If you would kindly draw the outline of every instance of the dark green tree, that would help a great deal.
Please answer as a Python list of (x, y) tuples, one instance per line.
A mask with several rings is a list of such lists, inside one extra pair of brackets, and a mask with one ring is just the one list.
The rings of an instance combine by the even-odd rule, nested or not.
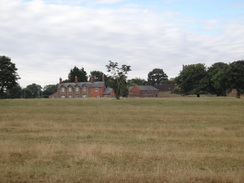
[(31, 92), (31, 98), (40, 98), (42, 95), (42, 87), (39, 85), (35, 83), (32, 84), (27, 86), (27, 87), (25, 88)]
[(218, 96), (226, 96), (226, 92), (228, 88), (227, 83), (228, 78), (227, 76), (227, 72), (228, 64), (221, 62), (216, 62), (218, 63), (214, 63), (211, 67), (210, 66), (207, 72), (208, 82), (208, 91), (213, 94), (215, 94)]
[(11, 98), (12, 99), (17, 98), (21, 98), (22, 94), (22, 90), (19, 84), (16, 85), (10, 89), (9, 88), (6, 92), (5, 98)]
[(17, 85), (17, 80), (20, 79), (20, 78), (17, 73), (17, 68), (16, 68), (14, 63), (12, 63), (10, 58), (5, 56), (0, 56), (0, 99), (4, 98), (4, 92), (6, 92), (6, 90), (10, 89), (15, 86)]
[(232, 89), (236, 89), (237, 91), (236, 98), (240, 98), (242, 91), (244, 91), (244, 60), (239, 60), (241, 61), (236, 61), (231, 63), (228, 68), (227, 70), (228, 82), (228, 86)]
[[(62, 80), (62, 83), (69, 83), (71, 81), (67, 79), (64, 80)], [(73, 80), (72, 82), (74, 82)]]
[(102, 77), (104, 77), (105, 81), (107, 77), (106, 76), (103, 72), (99, 71), (91, 71), (90, 73), (92, 77), (93, 75), (94, 81), (102, 81)]
[(31, 90), (27, 88), (23, 88), (25, 89), (22, 89), (22, 98), (33, 98)]
[(143, 79), (139, 78), (135, 78), (128, 80), (128, 84), (129, 86), (140, 85), (146, 85), (147, 83), (147, 81)]
[(78, 79), (78, 82), (87, 82), (87, 74), (83, 67), (80, 69), (79, 68), (75, 66), (73, 69), (71, 69), (69, 74), (68, 77), (69, 82), (74, 82), (75, 80), (76, 75)]
[(48, 85), (44, 86), (43, 90), (42, 94), (43, 93), (44, 98), (47, 98), (54, 93), (57, 92), (58, 85)]
[(179, 87), (179, 92), (184, 95), (193, 94), (197, 94), (197, 97), (200, 97), (200, 93), (201, 94), (207, 93), (207, 73), (206, 68), (204, 64), (193, 64), (187, 66), (180, 72), (179, 76), (175, 78), (175, 81), (176, 83)]
[(126, 76), (129, 71), (131, 71), (131, 70), (130, 66), (124, 65), (123, 65), (120, 67), (119, 67), (117, 62), (108, 61), (110, 62), (108, 63), (110, 64), (106, 65), (107, 70), (110, 74), (109, 78), (108, 79), (108, 86), (114, 89), (115, 94), (117, 99), (120, 99), (120, 96), (126, 95), (126, 92), (128, 95), (127, 83), (126, 78), (127, 80), (127, 76)]
[(159, 85), (167, 82), (168, 81), (168, 77), (166, 73), (162, 70), (164, 69), (156, 68), (154, 69), (148, 73), (148, 84), (151, 85)]

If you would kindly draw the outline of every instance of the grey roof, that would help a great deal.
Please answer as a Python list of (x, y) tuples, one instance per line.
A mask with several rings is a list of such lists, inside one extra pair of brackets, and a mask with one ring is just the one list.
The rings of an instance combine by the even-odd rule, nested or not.
[(113, 89), (111, 88), (105, 88), (103, 92), (104, 95), (108, 95), (112, 93)]
[(176, 84), (164, 84), (160, 85), (155, 85), (153, 86), (161, 91), (172, 91), (176, 86)]
[(77, 86), (82, 87), (84, 85), (89, 88), (100, 88), (104, 87), (105, 83), (104, 85), (104, 82), (100, 81), (98, 82), (80, 82), (74, 83), (76, 82), (64, 83), (60, 83), (58, 86), (58, 88), (62, 87), (62, 86), (67, 88), (69, 86), (75, 87)]
[(129, 86), (128, 90), (130, 91), (134, 86)]
[(158, 89), (152, 86), (148, 85), (136, 85), (136, 87), (137, 87), (141, 90), (153, 90), (157, 91)]

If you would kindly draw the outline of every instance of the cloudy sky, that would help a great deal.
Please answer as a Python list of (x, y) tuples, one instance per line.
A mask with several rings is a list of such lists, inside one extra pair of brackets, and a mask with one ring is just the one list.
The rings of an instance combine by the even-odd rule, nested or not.
[(132, 66), (132, 71), (128, 74), (129, 78), (139, 77), (145, 79), (150, 71), (155, 68), (162, 68), (170, 78), (177, 76), (182, 68), (182, 64), (204, 63), (208, 66), (219, 61), (228, 63), (237, 60), (244, 59), (244, 0), (0, 0), (0, 55), (8, 56), (15, 63), (21, 78), (19, 82), (22, 87), (34, 83), (44, 86), (50, 84), (56, 84), (61, 76), (65, 80), (71, 68), (75, 66), (80, 68), (84, 67), (88, 74), (93, 70), (97, 70), (107, 73), (105, 66), (109, 60)]

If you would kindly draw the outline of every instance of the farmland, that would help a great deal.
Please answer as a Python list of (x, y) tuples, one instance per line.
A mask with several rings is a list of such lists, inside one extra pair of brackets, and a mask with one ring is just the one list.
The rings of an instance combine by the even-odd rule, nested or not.
[(171, 182), (224, 183), (230, 182), (237, 183), (244, 182), (244, 99), (207, 97), (197, 98), (181, 98), (129, 99), (60, 99), (0, 100), (0, 179), (2, 183), (13, 182), (94, 182), (159, 182)]

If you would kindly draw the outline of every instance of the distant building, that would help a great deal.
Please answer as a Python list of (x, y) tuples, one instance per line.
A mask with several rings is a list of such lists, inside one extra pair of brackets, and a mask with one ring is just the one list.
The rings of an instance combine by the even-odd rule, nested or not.
[(136, 85), (134, 86), (130, 86), (129, 89), (129, 97), (158, 97), (159, 91), (158, 89), (152, 86), (143, 85), (143, 86)]
[(169, 92), (173, 91), (176, 87), (178, 85), (174, 84), (163, 84), (159, 85), (154, 85), (155, 88), (159, 89), (160, 92)]
[(98, 98), (103, 97), (114, 97), (115, 95), (114, 90), (111, 88), (107, 88), (105, 85), (104, 77), (103, 76), (102, 81), (94, 82), (94, 79), (92, 75), (89, 82), (78, 82), (78, 78), (76, 76), (74, 82), (64, 83), (63, 83), (61, 77), (59, 82), (57, 92), (48, 97), (51, 98), (83, 98), (94, 97)]

